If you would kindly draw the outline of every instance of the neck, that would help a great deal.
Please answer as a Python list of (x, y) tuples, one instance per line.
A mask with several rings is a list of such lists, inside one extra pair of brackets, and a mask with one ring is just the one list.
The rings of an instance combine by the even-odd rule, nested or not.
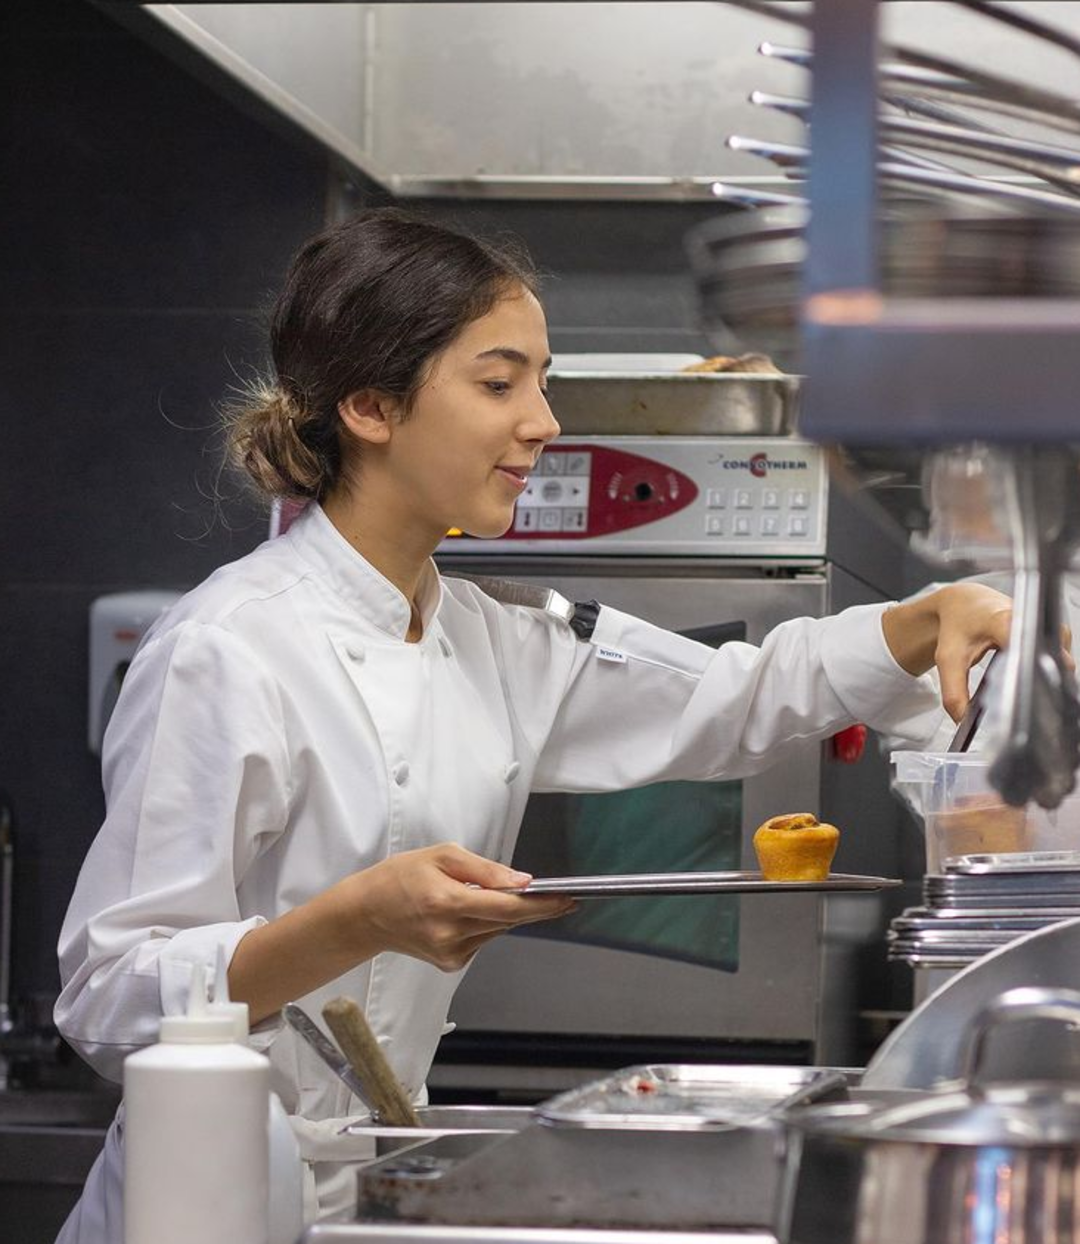
[(351, 498), (332, 494), (322, 503), (324, 511), (339, 533), (381, 574), (402, 593), (412, 608), (409, 637), (420, 630), (420, 621), (415, 599), (422, 574), (440, 539), (420, 535), (412, 524), (402, 523), (399, 528), (387, 512), (373, 513), (360, 497)]

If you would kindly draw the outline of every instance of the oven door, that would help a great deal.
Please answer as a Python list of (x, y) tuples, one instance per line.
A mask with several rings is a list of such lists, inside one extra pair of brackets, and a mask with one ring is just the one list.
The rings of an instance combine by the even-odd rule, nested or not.
[[(816, 894), (661, 896), (582, 902), (576, 915), (495, 939), (476, 958), (457, 993), (451, 1015), (458, 1029), (444, 1044), (431, 1078), (432, 1088), (552, 1092), (574, 1081), (574, 1072), (638, 1061), (670, 1061), (696, 1057), (714, 1061), (810, 1061), (817, 1030), (821, 979), (821, 902)], [(737, 782), (664, 784), (608, 795), (532, 795), (514, 861), (536, 875), (757, 868), (750, 839), (758, 823), (779, 812), (820, 809), (821, 747), (813, 743), (778, 769)], [(715, 645), (735, 637), (758, 643), (772, 627), (794, 616), (823, 616), (829, 600), (825, 569), (796, 572), (714, 563), (698, 572), (674, 562), (605, 564), (597, 559), (498, 564), (444, 560), (441, 569), (449, 575), (495, 575), (550, 586), (571, 600), (594, 599)]]

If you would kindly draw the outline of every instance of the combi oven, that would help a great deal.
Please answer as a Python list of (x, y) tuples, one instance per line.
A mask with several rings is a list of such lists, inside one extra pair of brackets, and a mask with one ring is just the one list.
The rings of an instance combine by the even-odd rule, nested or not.
[[(460, 986), (450, 1015), (457, 1029), (445, 1039), (431, 1077), (433, 1091), (545, 1094), (603, 1067), (653, 1061), (853, 1062), (857, 1010), (874, 1002), (864, 986), (866, 953), (881, 954), (888, 899), (858, 896), (845, 902), (807, 894), (656, 896), (585, 901), (564, 920), (531, 926), (486, 945)], [(794, 437), (565, 435), (545, 452), (516, 509), (513, 529), (497, 541), (450, 535), (437, 556), (447, 575), (499, 577), (553, 588), (571, 601), (597, 600), (716, 646), (737, 638), (759, 643), (770, 629), (793, 616), (821, 616), (848, 605), (901, 595), (904, 553), (870, 511), (853, 510), (838, 489), (830, 490), (824, 450)], [(836, 868), (882, 874), (897, 868), (896, 817), (883, 767), (872, 750), (854, 766), (833, 757), (833, 746), (813, 743), (779, 767), (737, 782), (667, 783), (609, 794), (531, 796), (514, 860), (536, 876), (756, 868), (750, 837), (760, 821), (782, 812), (808, 810), (848, 827)], [(853, 565), (841, 565), (835, 556), (846, 547)]]

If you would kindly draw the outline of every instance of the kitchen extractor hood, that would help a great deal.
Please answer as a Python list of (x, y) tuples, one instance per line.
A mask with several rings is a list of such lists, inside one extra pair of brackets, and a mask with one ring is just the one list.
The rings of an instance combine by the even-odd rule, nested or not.
[(808, 89), (805, 70), (757, 55), (762, 40), (791, 38), (791, 26), (721, 4), (677, 1), (662, 3), (270, 3), (102, 4), (107, 11), (137, 23), (157, 44), (191, 60), (193, 51), (222, 84), (240, 88), (320, 143), (341, 163), (401, 196), (458, 195), (473, 197), (709, 198), (717, 177), (737, 184), (782, 185), (786, 177), (759, 159), (727, 149), (726, 137), (735, 130), (783, 142), (801, 142), (803, 126), (794, 118), (756, 108), (746, 98), (756, 88), (797, 95)]
[[(808, 73), (782, 55), (759, 56), (761, 43), (800, 48), (808, 37), (792, 23), (709, 0), (667, 0), (651, 3), (140, 3), (136, 0), (95, 0), (106, 9), (322, 145), (335, 160), (400, 196), (650, 199), (710, 199), (718, 180), (735, 189), (791, 190), (788, 174), (759, 156), (729, 149), (725, 140), (734, 133), (777, 144), (807, 145), (803, 121), (779, 108), (751, 105), (749, 93), (805, 100), (809, 90)], [(885, 7), (886, 32), (1024, 81), (1071, 92), (1076, 59), (944, 0), (894, 0)], [(1070, 0), (1030, 0), (1005, 6), (1080, 33), (1080, 4)], [(798, 17), (809, 9), (804, 0), (774, 6)]]

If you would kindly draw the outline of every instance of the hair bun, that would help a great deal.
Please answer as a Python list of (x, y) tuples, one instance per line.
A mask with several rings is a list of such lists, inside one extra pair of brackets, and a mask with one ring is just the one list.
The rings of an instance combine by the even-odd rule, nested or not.
[(243, 397), (231, 405), (226, 413), (229, 457), (233, 464), (248, 475), (259, 491), (272, 497), (292, 497), (313, 498), (319, 496), (325, 482), (326, 464), (319, 453), (305, 444), (302, 433), (310, 418), (300, 403), (280, 384), (257, 380)]

